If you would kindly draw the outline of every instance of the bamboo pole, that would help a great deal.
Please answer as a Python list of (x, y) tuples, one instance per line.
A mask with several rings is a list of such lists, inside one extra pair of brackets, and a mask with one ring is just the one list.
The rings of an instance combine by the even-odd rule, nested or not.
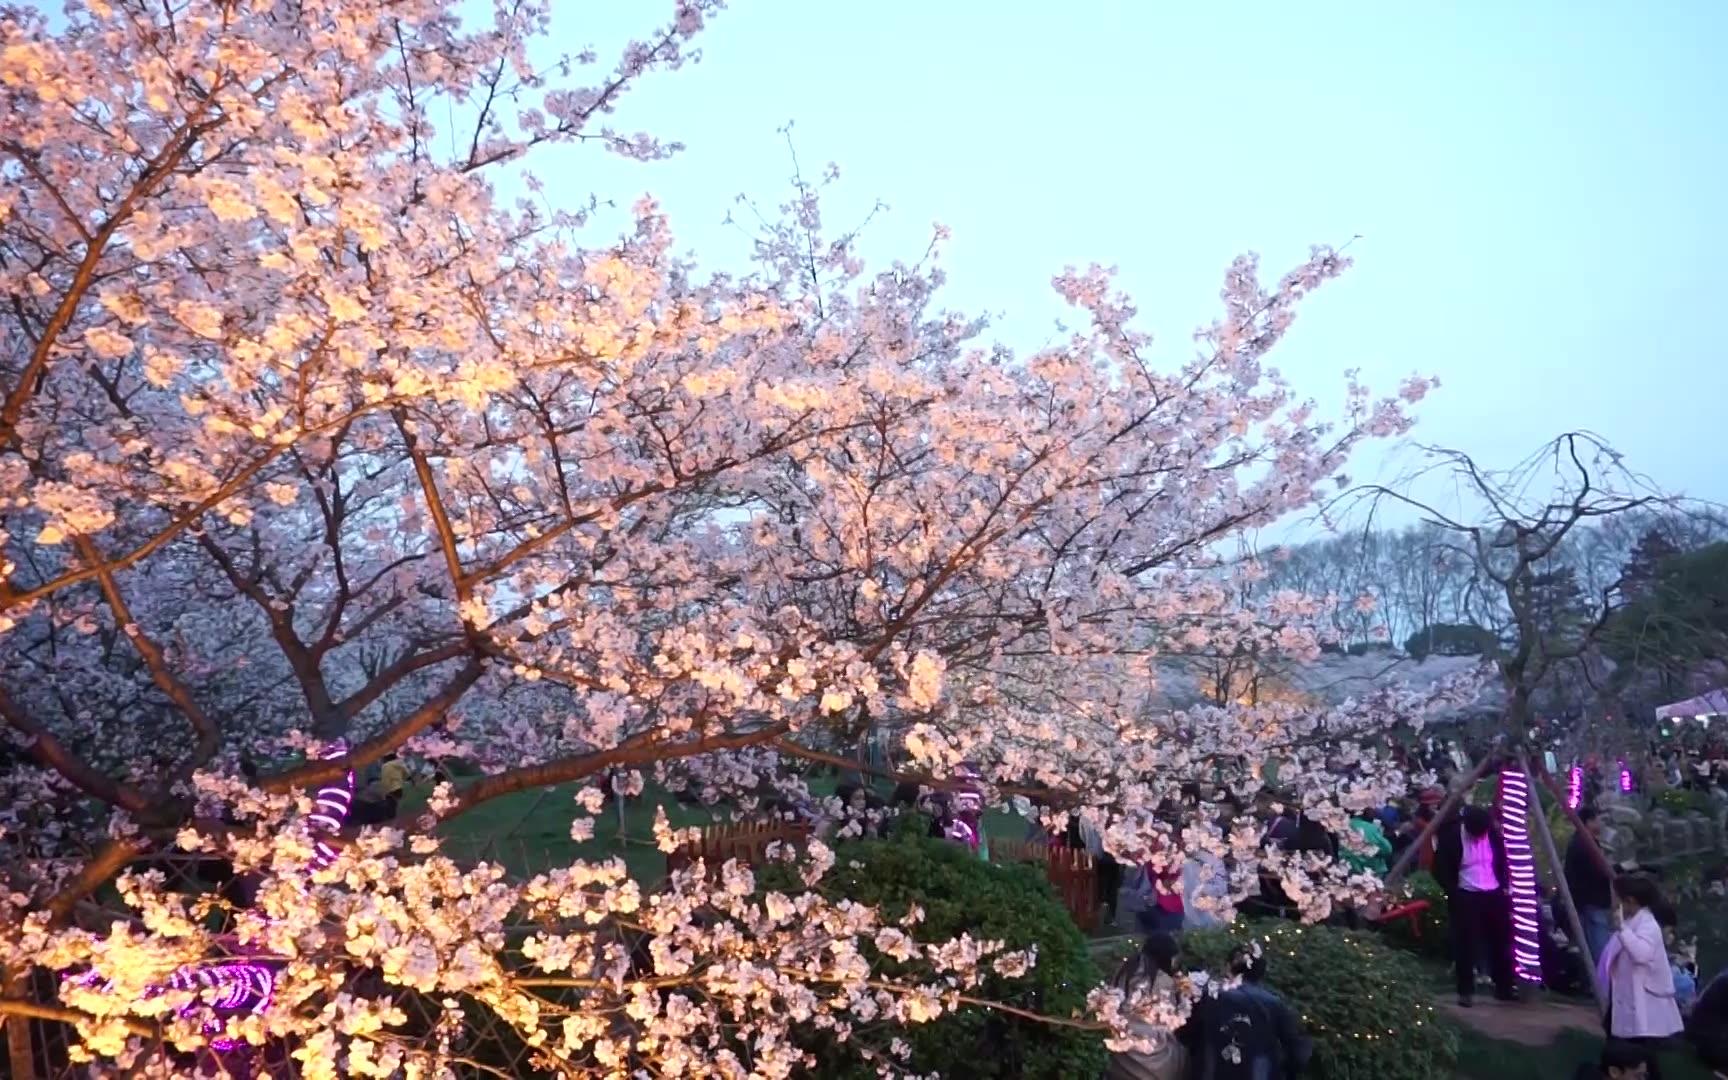
[(1497, 742), (1496, 748), (1483, 758), (1468, 777), (1451, 791), (1437, 810), (1434, 817), (1385, 875), (1384, 882), (1388, 890), (1396, 886), (1402, 879), (1441, 826), (1461, 802), (1494, 765), (1498, 757)]
[[(1596, 959), (1591, 952), (1578, 910), (1565, 875), (1565, 870), (1548, 824), (1547, 815), (1538, 796), (1533, 807), (1537, 828), (1543, 844), (1544, 853), (1554, 874), (1564, 910), (1575, 941), (1585, 962), (1592, 993), (1600, 1010), (1606, 1012), (1607, 1004), (1595, 973)], [(1535, 779), (1527, 758), (1520, 754), (1519, 764), (1532, 788), (1535, 788)]]

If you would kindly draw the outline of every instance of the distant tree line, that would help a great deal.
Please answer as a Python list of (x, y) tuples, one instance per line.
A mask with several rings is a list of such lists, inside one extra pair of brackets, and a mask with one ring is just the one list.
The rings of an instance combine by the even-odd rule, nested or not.
[[(1528, 619), (1549, 644), (1590, 634), (1593, 657), (1611, 670), (1605, 685), (1620, 692), (1643, 690), (1672, 696), (1721, 676), (1728, 649), (1728, 522), (1719, 516), (1663, 509), (1605, 517), (1571, 530), (1535, 568), (1524, 591)], [(1397, 650), (1418, 659), (1433, 655), (1491, 657), (1517, 640), (1517, 620), (1505, 593), (1486, 576), (1481, 558), (1460, 547), (1454, 530), (1433, 522), (1397, 528), (1366, 528), (1261, 553), (1267, 575), (1263, 587), (1340, 597), (1330, 612), (1339, 651)], [(1372, 605), (1351, 602), (1370, 597)]]

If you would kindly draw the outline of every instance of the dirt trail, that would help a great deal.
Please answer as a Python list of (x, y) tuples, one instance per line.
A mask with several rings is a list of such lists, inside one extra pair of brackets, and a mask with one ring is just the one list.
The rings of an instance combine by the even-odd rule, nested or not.
[(1460, 1008), (1451, 995), (1436, 999), (1436, 1007), (1457, 1021), (1493, 1039), (1513, 1042), (1532, 1047), (1547, 1047), (1567, 1028), (1594, 1034), (1601, 1033), (1601, 1021), (1592, 1005), (1540, 999), (1518, 1003), (1500, 1003), (1491, 998), (1479, 998), (1473, 1008)]

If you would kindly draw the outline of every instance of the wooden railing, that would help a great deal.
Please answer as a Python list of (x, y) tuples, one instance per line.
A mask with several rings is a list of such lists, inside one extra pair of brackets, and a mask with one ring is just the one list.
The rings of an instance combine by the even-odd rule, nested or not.
[(1081, 930), (1090, 934), (1098, 925), (1099, 903), (1095, 863), (1089, 853), (1083, 849), (1055, 846), (1033, 841), (991, 839), (989, 847), (991, 861), (1001, 863), (1016, 862), (1036, 865), (1042, 868), (1061, 901)]
[(717, 874), (726, 861), (735, 860), (754, 867), (762, 865), (767, 859), (767, 848), (777, 842), (801, 842), (809, 837), (811, 830), (807, 824), (746, 822), (705, 826), (695, 840), (680, 847), (666, 856), (668, 876), (698, 860), (703, 861), (708, 875)]

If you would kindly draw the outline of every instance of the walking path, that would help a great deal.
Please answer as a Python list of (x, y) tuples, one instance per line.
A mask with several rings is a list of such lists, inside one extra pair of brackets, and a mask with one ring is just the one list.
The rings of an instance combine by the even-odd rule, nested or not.
[(1564, 1030), (1573, 1029), (1592, 1034), (1601, 1034), (1601, 1021), (1593, 1005), (1538, 997), (1530, 1001), (1518, 1003), (1500, 1003), (1491, 998), (1478, 1000), (1473, 1008), (1460, 1008), (1451, 994), (1435, 999), (1436, 1007), (1458, 1022), (1490, 1038), (1538, 1048), (1550, 1046)]

